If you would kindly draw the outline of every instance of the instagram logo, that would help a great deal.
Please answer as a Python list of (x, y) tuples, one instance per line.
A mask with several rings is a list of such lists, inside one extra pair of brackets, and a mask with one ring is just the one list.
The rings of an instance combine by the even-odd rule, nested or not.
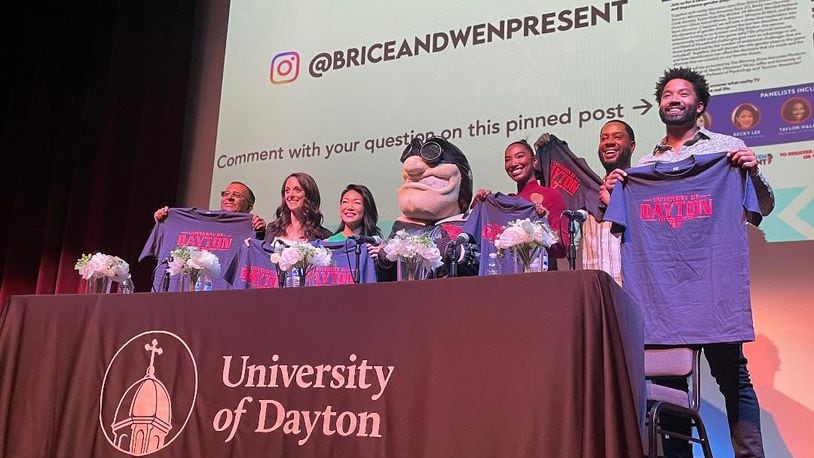
[(299, 72), (300, 57), (298, 53), (293, 51), (276, 54), (272, 59), (270, 73), (270, 80), (272, 84), (281, 84), (293, 82), (297, 79)]

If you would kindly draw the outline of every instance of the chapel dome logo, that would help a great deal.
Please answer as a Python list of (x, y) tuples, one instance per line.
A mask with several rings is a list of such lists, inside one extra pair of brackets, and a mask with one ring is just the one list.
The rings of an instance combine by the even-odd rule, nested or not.
[(189, 347), (178, 335), (162, 330), (153, 330), (136, 335), (119, 348), (109, 363), (103, 381), (100, 397), (100, 425), (108, 442), (120, 451), (133, 456), (145, 456), (169, 446), (184, 430), (192, 414), (198, 387), (197, 365)]

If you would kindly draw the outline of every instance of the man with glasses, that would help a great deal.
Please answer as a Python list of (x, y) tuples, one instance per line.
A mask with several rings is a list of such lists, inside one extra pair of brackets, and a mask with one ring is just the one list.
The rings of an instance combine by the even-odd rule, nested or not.
[[(168, 277), (167, 266), (171, 259), (171, 251), (180, 246), (193, 246), (213, 253), (218, 259), (223, 270), (228, 267), (244, 240), (251, 238), (263, 238), (266, 223), (261, 216), (250, 214), (256, 199), (253, 192), (242, 182), (231, 182), (221, 194), (221, 210), (205, 210), (194, 208), (160, 208), (154, 213), (155, 225), (142, 251), (139, 260), (152, 256), (156, 258), (157, 264), (154, 273), (152, 291), (178, 291), (180, 287), (177, 277)], [(221, 277), (211, 279), (211, 289), (216, 290), (228, 289), (230, 285)]]
[[(255, 196), (251, 189), (241, 182), (236, 181), (230, 183), (225, 190), (221, 192), (221, 210), (244, 213), (250, 213), (255, 202)], [(266, 223), (264, 219), (258, 215), (252, 213), (252, 226), (255, 231), (260, 232), (265, 230)], [(169, 207), (165, 206), (155, 211), (154, 215), (154, 219), (156, 223), (163, 221), (167, 216), (169, 211)]]

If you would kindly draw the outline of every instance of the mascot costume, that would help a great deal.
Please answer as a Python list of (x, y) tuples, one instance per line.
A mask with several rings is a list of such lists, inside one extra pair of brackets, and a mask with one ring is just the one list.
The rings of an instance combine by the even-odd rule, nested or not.
[[(403, 182), (397, 193), (398, 204), (402, 213), (393, 225), (391, 237), (400, 230), (413, 234), (428, 234), (443, 255), (444, 265), (438, 268), (434, 276), (438, 278), (449, 276), (451, 271), (459, 276), (468, 275), (478, 275), (479, 255), (477, 246), (459, 237), (473, 194), (473, 178), (468, 160), (459, 148), (442, 138), (430, 137), (424, 143), (415, 138), (403, 152), (401, 159), (403, 165), (402, 176)], [(394, 278), (396, 269), (391, 267), (389, 277)]]

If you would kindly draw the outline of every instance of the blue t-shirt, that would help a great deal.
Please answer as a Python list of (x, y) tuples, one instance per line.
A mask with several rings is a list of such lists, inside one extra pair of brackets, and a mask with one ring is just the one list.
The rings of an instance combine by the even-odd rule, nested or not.
[[(350, 238), (344, 241), (334, 242), (323, 241), (318, 243), (322, 246), (332, 250), (332, 261), (330, 266), (315, 268), (314, 279), (314, 285), (353, 284), (352, 272), (356, 267), (356, 241)], [(359, 260), (360, 283), (377, 283), (376, 266), (367, 249), (368, 244), (361, 244)]]
[[(476, 204), (463, 226), (463, 231), (472, 236), (480, 249), (481, 257), (479, 275), (486, 275), (489, 254), (497, 252), (494, 243), (503, 226), (510, 221), (527, 218), (534, 221), (546, 219), (538, 217), (533, 203), (523, 198), (498, 193), (488, 195), (483, 201)], [(504, 274), (512, 273), (513, 269), (511, 256), (497, 257)]]
[[(194, 246), (200, 249), (210, 251), (218, 257), (222, 273), (226, 270), (244, 240), (256, 236), (251, 223), (252, 215), (248, 213), (203, 210), (195, 208), (170, 208), (166, 218), (155, 225), (139, 257), (139, 261), (149, 256), (154, 256), (158, 262), (153, 281), (153, 290), (160, 291), (167, 266), (167, 259), (171, 251), (179, 246)], [(221, 277), (212, 278), (213, 290), (223, 290), (228, 288), (228, 283)], [(179, 276), (170, 277), (169, 291), (178, 291)]]
[(279, 287), (276, 266), (269, 260), (273, 250), (271, 245), (268, 241), (258, 240), (250, 240), (246, 243), (241, 244), (237, 254), (224, 273), (224, 277), (233, 289), (252, 289), (275, 288)]
[[(273, 251), (270, 243), (258, 240), (251, 240), (246, 244), (242, 244), (238, 253), (224, 275), (225, 279), (236, 289), (248, 289), (275, 288), (279, 287), (277, 268), (270, 260), (270, 256)], [(344, 242), (329, 242), (315, 241), (310, 243), (316, 246), (322, 246), (332, 250), (331, 265), (313, 267), (308, 273), (306, 279), (306, 286), (321, 286), (330, 285), (353, 284), (353, 270), (356, 266), (355, 241), (351, 240)], [(370, 257), (366, 244), (361, 244), (359, 263), (360, 269), (360, 283), (376, 283), (375, 264)]]
[(624, 287), (637, 301), (643, 309), (646, 344), (697, 344), (752, 341), (754, 337), (749, 290), (749, 265), (747, 232), (745, 224), (747, 212), (759, 213), (757, 198), (751, 181), (744, 170), (731, 166), (724, 153), (694, 156), (672, 163), (656, 163), (627, 170), (628, 176), (614, 188), (605, 219), (617, 224), (616, 229), (623, 231), (622, 248), (622, 273)]

